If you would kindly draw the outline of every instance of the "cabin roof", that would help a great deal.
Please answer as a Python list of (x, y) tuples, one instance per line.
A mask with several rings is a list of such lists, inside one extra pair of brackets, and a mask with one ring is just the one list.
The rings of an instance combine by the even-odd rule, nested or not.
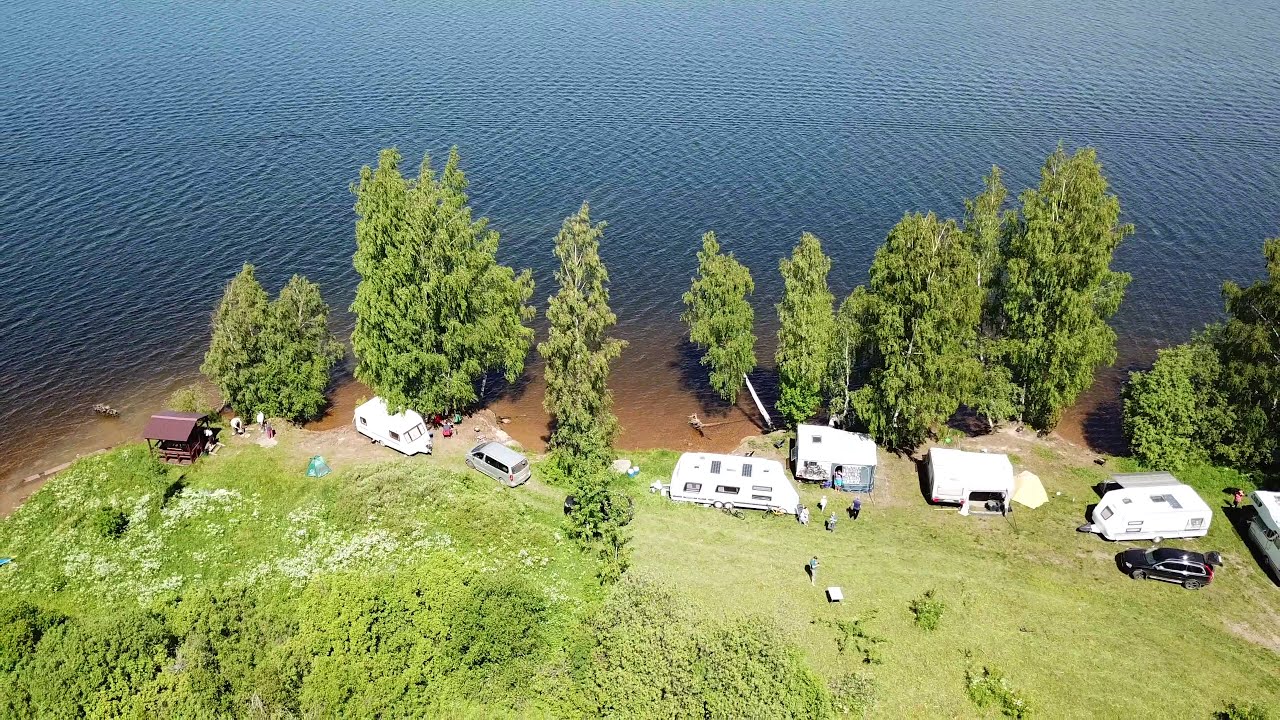
[(199, 413), (170, 410), (165, 410), (152, 416), (142, 433), (144, 438), (150, 440), (177, 441), (185, 441), (189, 439), (196, 426), (205, 417)]
[(822, 425), (801, 424), (797, 426), (797, 459), (800, 461), (840, 463), (873, 467), (877, 465), (876, 445), (869, 436)]

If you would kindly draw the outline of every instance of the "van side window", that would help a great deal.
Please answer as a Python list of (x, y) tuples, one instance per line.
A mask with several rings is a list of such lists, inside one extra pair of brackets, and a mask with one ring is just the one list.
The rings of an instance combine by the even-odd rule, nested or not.
[(741, 468), (741, 476), (745, 478), (746, 477), (752, 477), (752, 464), (743, 464)]
[(700, 492), (702, 487), (700, 483), (688, 482), (684, 486), (684, 492)]
[(1104, 520), (1110, 519), (1114, 514), (1111, 508), (1105, 506), (1101, 512), (1101, 518)]
[(740, 488), (732, 486), (726, 486), (722, 485), (716, 487), (716, 492), (724, 494), (737, 494), (740, 492)]
[(400, 439), (400, 435), (396, 432), (392, 431), (388, 431), (388, 435), (389, 435), (391, 439), (398, 442)]
[(713, 474), (721, 474), (721, 461), (712, 461), (710, 471)]
[(504, 465), (498, 461), (490, 457), (486, 456), (485, 459), (486, 462), (493, 467), (503, 473), (508, 473), (508, 468)]

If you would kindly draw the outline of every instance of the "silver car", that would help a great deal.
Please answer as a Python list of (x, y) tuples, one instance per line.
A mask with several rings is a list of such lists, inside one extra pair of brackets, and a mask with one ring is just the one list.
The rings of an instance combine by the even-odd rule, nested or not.
[(531, 471), (527, 459), (519, 453), (498, 442), (488, 441), (473, 447), (468, 453), (466, 460), (467, 465), (478, 470), (509, 487), (514, 487), (524, 483), (531, 477)]

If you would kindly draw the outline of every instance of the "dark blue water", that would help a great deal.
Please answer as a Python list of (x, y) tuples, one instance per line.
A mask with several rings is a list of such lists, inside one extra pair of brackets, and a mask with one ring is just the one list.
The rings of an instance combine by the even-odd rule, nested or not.
[(1258, 277), (1261, 239), (1280, 230), (1280, 6), (1263, 0), (1218, 3), (1061, 1), (685, 2), (278, 2), (128, 2), (9, 0), (0, 7), (0, 468), (63, 435), (101, 431), (84, 407), (95, 402), (127, 403), (142, 387), (163, 387), (193, 375), (206, 341), (207, 317), (224, 281), (248, 260), (273, 291), (294, 271), (310, 275), (344, 311), (354, 292), (351, 179), (385, 146), (398, 145), (411, 161), (460, 145), (475, 207), (503, 233), (503, 258), (537, 272), (539, 301), (550, 291), (551, 241), (560, 221), (585, 199), (608, 224), (605, 249), (622, 336), (633, 342), (615, 380), (621, 406), (654, 410), (682, 387), (675, 370), (679, 304), (701, 232), (713, 228), (756, 274), (764, 353), (771, 352), (772, 308), (781, 290), (775, 264), (806, 229), (819, 234), (836, 263), (832, 283), (841, 295), (863, 279), (872, 253), (896, 219), (911, 209), (957, 214), (993, 162), (1001, 165), (1015, 190), (1035, 181), (1040, 163), (1056, 144), (1096, 146), (1135, 232), (1116, 259), (1135, 279), (1116, 322), (1122, 334), (1122, 364), (1142, 361), (1156, 345), (1181, 340), (1218, 311), (1221, 280)]

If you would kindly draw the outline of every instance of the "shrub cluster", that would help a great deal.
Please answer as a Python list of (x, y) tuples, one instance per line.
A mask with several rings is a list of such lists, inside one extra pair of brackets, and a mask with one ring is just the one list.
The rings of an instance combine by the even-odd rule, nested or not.
[(935, 590), (931, 589), (912, 601), (908, 606), (914, 616), (915, 625), (927, 631), (932, 631), (938, 627), (945, 608), (945, 602), (935, 597)]
[(966, 683), (968, 696), (979, 708), (996, 707), (1006, 716), (1018, 720), (1029, 720), (1033, 715), (1031, 702), (1023, 693), (1015, 689), (1000, 670), (984, 666), (979, 674), (966, 669)]

